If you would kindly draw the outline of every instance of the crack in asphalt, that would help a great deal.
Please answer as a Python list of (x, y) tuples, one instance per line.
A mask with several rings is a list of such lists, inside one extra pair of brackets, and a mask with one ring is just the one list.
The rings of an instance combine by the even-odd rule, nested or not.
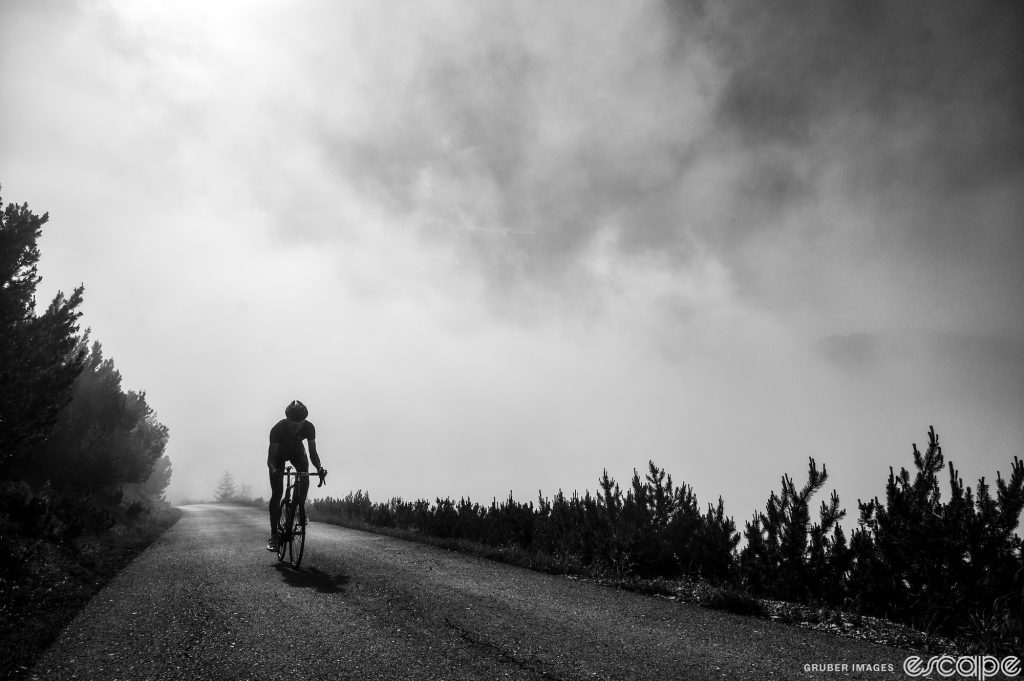
[(489, 641), (475, 634), (462, 625), (454, 621), (449, 617), (445, 617), (444, 621), (446, 625), (456, 632), (461, 638), (474, 647), (482, 647), (496, 655), (498, 659), (510, 662), (518, 668), (531, 673), (539, 674), (542, 678), (554, 681), (571, 681), (565, 677), (558, 676), (544, 669), (540, 668), (543, 663), (520, 659), (505, 647)]

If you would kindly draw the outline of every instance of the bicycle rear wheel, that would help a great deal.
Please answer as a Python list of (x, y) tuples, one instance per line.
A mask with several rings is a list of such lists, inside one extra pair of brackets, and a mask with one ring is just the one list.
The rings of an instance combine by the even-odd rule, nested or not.
[(301, 516), (303, 514), (299, 514), (292, 527), (292, 539), (290, 543), (290, 550), (289, 561), (292, 567), (298, 568), (301, 562), (303, 556), (306, 531), (306, 525)]

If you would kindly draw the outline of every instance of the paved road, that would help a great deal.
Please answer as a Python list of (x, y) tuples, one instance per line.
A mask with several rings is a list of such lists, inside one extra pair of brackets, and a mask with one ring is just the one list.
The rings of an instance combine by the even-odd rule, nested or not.
[[(906, 652), (529, 571), (439, 549), (324, 524), (310, 525), (303, 569), (284, 569), (265, 548), (265, 514), (250, 508), (198, 504), (183, 508), (183, 518), (97, 595), (29, 674), (32, 679), (101, 679), (105, 681), (145, 679), (474, 679), (582, 680), (587, 679), (900, 679)], [(891, 664), (894, 672), (805, 673), (804, 664)]]

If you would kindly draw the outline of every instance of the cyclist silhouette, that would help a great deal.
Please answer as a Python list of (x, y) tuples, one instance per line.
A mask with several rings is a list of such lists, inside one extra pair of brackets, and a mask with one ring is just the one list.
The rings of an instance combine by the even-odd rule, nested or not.
[[(272, 533), (266, 549), (277, 552), (278, 544), (277, 528), (280, 517), (280, 504), (283, 491), (283, 469), (286, 463), (291, 463), (297, 472), (307, 473), (309, 469), (309, 463), (302, 440), (308, 441), (309, 455), (321, 479), (328, 473), (322, 466), (316, 446), (314, 425), (307, 420), (308, 410), (302, 402), (295, 400), (285, 408), (285, 417), (270, 430), (267, 462), (271, 488), (271, 498), (269, 504), (270, 524)], [(301, 477), (297, 485), (297, 500), (301, 509), (307, 493), (309, 484), (309, 477)]]

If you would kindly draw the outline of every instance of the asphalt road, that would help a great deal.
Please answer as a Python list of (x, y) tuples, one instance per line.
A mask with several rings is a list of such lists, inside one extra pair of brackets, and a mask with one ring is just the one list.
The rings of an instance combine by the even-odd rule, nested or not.
[[(148, 679), (532, 679), (562, 680), (593, 679), (903, 679), (902, 662), (909, 652), (534, 572), (431, 547), (325, 524), (310, 524), (304, 563), (299, 572), (283, 567), (265, 547), (267, 516), (252, 508), (200, 505), (184, 507), (183, 518), (100, 592), (62, 634), (29, 675), (33, 679), (101, 679), (105, 681)], [(847, 665), (847, 672), (805, 671), (805, 665)], [(857, 664), (891, 665), (892, 671), (852, 671)]]

